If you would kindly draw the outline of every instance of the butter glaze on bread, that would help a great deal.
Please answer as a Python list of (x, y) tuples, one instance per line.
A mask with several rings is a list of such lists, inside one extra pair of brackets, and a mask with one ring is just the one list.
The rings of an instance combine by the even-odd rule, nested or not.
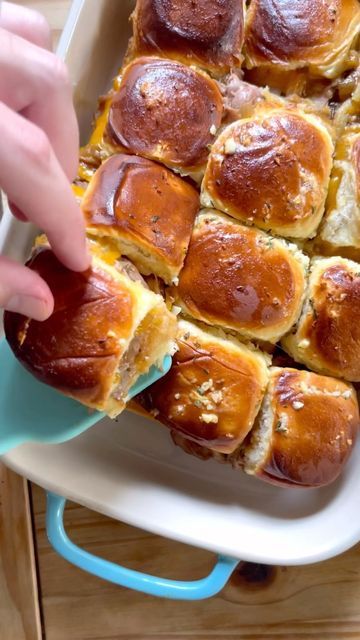
[(223, 108), (220, 90), (216, 82), (206, 74), (175, 61), (152, 57), (142, 57), (129, 64), (124, 71), (118, 92), (112, 98), (105, 135), (105, 139), (116, 148), (159, 161), (172, 168), (185, 174), (197, 173), (204, 170), (208, 152), (208, 145), (212, 143), (216, 132), (221, 122)]
[(253, 116), (233, 123), (224, 129), (212, 147), (202, 187), (201, 201), (204, 206), (213, 206), (248, 224), (252, 224), (281, 236), (297, 238), (307, 238), (314, 235), (324, 212), (325, 201), (332, 163), (333, 143), (327, 128), (316, 116), (293, 109), (271, 109), (265, 108), (256, 110)]
[[(282, 486), (313, 487), (324, 486), (334, 481), (342, 470), (355, 444), (359, 428), (359, 412), (356, 394), (352, 386), (335, 379), (317, 375), (311, 372), (292, 369), (273, 368), (270, 373), (270, 383), (255, 427), (251, 435), (250, 442), (241, 453), (245, 471), (268, 482)], [(237, 453), (234, 461), (238, 460)]]
[(348, 69), (356, 65), (357, 57), (355, 53), (356, 40), (360, 31), (360, 6), (358, 0), (252, 0), (247, 13), (245, 41), (245, 51), (246, 65), (249, 69), (265, 67), (268, 71), (268, 82), (271, 86), (271, 72), (286, 71), (305, 68), (312, 76), (335, 78)]
[(331, 258), (314, 260), (312, 264), (306, 301), (296, 329), (282, 341), (282, 345), (294, 359), (319, 372), (343, 378), (350, 381), (360, 382), (360, 264), (338, 257)]
[(248, 434), (253, 425), (263, 397), (268, 380), (267, 359), (261, 352), (250, 348), (221, 332), (200, 328), (193, 324), (181, 320), (178, 325), (177, 343), (178, 349), (174, 356), (171, 370), (164, 378), (143, 393), (141, 400), (143, 406), (175, 433), (175, 440), (178, 433), (197, 445), (191, 449), (199, 450), (203, 447), (222, 453), (230, 453), (235, 450)]
[(120, 253), (129, 257), (144, 275), (155, 274), (170, 284), (178, 274), (183, 264), (188, 246), (195, 217), (199, 209), (199, 196), (195, 188), (163, 166), (144, 158), (119, 154), (113, 156), (104, 162), (95, 174), (82, 201), (82, 207), (86, 221), (88, 234), (97, 239), (110, 238), (116, 243)]
[(129, 54), (133, 57), (152, 54), (174, 59), (186, 64), (194, 64), (206, 69), (215, 75), (220, 75), (241, 64), (241, 51), (244, 33), (244, 7), (243, 0), (175, 0), (138, 0), (133, 16), (134, 35)]
[(243, 336), (275, 343), (281, 336), (288, 332), (297, 320), (301, 310), (305, 289), (308, 260), (295, 245), (291, 245), (280, 239), (275, 239), (256, 229), (244, 226), (224, 215), (212, 210), (205, 210), (197, 217), (184, 267), (180, 274), (178, 286), (173, 292), (176, 302), (186, 314), (205, 323), (235, 330)]
[(37, 247), (27, 266), (35, 270), (49, 285), (54, 297), (55, 305), (53, 314), (45, 322), (38, 322), (12, 312), (5, 312), (4, 317), (5, 334), (11, 348), (20, 362), (38, 379), (90, 407), (103, 411), (114, 417), (124, 409), (128, 392), (139, 376), (148, 371), (152, 364), (162, 365), (164, 356), (171, 350), (176, 331), (176, 318), (168, 311), (162, 299), (143, 286), (141, 282), (130, 278), (121, 267), (118, 271), (94, 254), (91, 267), (85, 273), (76, 273), (69, 270), (60, 263), (47, 245)]

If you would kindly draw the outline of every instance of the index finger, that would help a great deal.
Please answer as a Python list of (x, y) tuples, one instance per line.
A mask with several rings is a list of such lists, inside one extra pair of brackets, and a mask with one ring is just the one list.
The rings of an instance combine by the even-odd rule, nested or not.
[(69, 180), (73, 180), (77, 172), (78, 162), (79, 133), (75, 110), (73, 104), (72, 87), (67, 69), (63, 61), (53, 54), (5, 30), (0, 28), (0, 100), (13, 110), (19, 113), (44, 130), (48, 137), (56, 155)]
[(70, 185), (56, 157), (46, 134), (38, 127), (0, 102), (0, 186), (15, 205), (33, 222), (45, 232), (54, 251), (60, 260), (69, 268), (76, 271), (85, 270), (89, 265), (90, 259), (87, 252), (84, 219), (75, 199)]
[(37, 11), (13, 3), (0, 0), (0, 27), (23, 38), (39, 47), (46, 49), (51, 50), (51, 33), (49, 25), (43, 15)]

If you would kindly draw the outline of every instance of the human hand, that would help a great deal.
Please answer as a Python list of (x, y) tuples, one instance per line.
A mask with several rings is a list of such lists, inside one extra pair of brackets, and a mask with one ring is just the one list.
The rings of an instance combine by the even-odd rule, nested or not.
[[(0, 188), (7, 194), (12, 212), (20, 220), (33, 222), (45, 232), (55, 254), (69, 268), (75, 271), (85, 270), (89, 265), (90, 259), (87, 252), (83, 217), (72, 193), (70, 182), (76, 174), (79, 142), (78, 127), (72, 101), (72, 91), (65, 64), (50, 51), (51, 41), (49, 28), (44, 18), (36, 12), (0, 0)], [(53, 312), (53, 299), (49, 288), (37, 273), (0, 255), (0, 307), (21, 313), (37, 320), (44, 320)]]

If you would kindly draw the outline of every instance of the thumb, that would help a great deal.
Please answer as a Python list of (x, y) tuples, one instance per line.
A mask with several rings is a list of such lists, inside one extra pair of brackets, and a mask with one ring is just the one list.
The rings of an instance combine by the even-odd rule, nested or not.
[(0, 308), (19, 313), (35, 320), (42, 321), (47, 319), (51, 314), (53, 310), (53, 298), (50, 290), (48, 286), (36, 272), (3, 256), (0, 256)]

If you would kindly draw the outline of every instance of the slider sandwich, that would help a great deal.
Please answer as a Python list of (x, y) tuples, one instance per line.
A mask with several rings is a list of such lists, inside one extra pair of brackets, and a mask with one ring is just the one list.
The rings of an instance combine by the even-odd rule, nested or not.
[(92, 255), (92, 266), (84, 273), (74, 273), (60, 263), (45, 240), (41, 239), (37, 244), (27, 265), (31, 269), (35, 270), (48, 284), (53, 294), (55, 303), (53, 314), (45, 322), (38, 322), (17, 313), (6, 311), (4, 317), (5, 336), (19, 362), (38, 379), (86, 405), (115, 417), (124, 409), (129, 391), (140, 376), (147, 373), (152, 365), (161, 368), (165, 355), (173, 352), (176, 329), (176, 318), (167, 308), (162, 298), (149, 290), (133, 265), (122, 260), (110, 259), (105, 260), (96, 245), (90, 244)]

